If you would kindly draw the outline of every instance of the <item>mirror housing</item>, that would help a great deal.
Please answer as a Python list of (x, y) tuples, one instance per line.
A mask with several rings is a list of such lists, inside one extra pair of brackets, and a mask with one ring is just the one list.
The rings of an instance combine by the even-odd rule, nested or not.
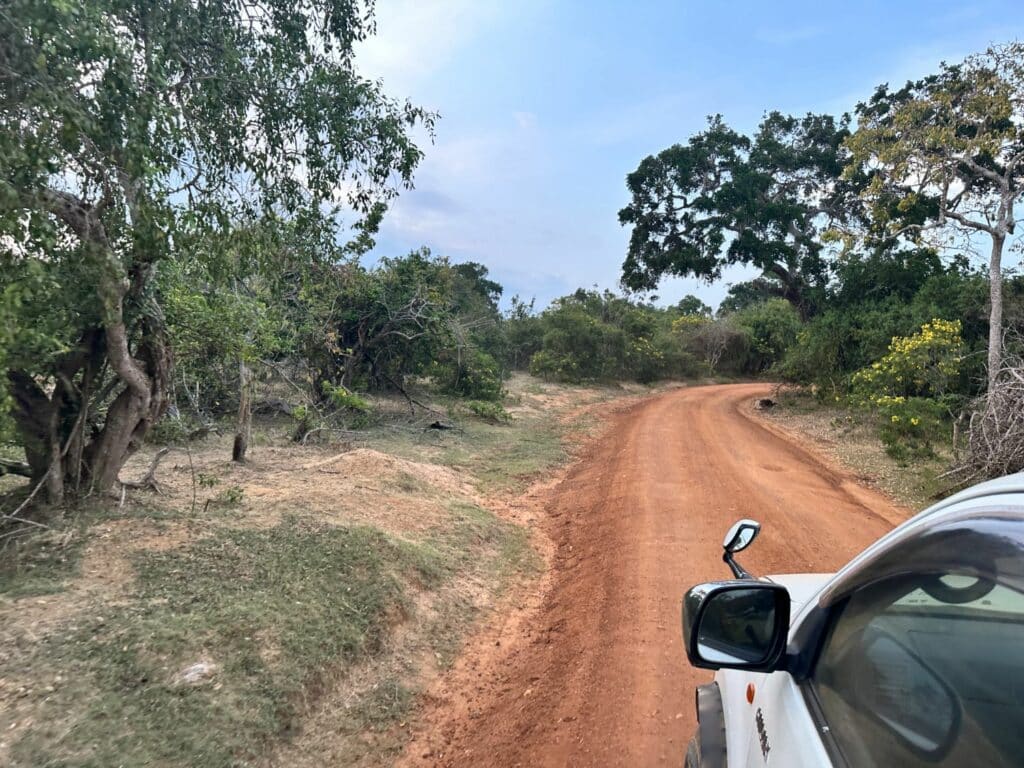
[(785, 587), (777, 583), (743, 580), (711, 582), (698, 585), (689, 590), (684, 598), (682, 615), (683, 635), (688, 659), (693, 666), (715, 670), (725, 668), (764, 672), (778, 670), (787, 644), (790, 615), (790, 597)]
[(732, 554), (746, 549), (754, 540), (757, 536), (761, 527), (759, 522), (751, 519), (742, 519), (733, 524), (727, 533), (723, 541), (723, 548), (726, 553)]
[(938, 762), (946, 757), (957, 740), (962, 725), (962, 709), (957, 695), (943, 679), (910, 649), (888, 633), (876, 629), (863, 631), (857, 644), (860, 652), (852, 662), (860, 674), (854, 674), (852, 696), (859, 709), (886, 728), (899, 743), (926, 762)]

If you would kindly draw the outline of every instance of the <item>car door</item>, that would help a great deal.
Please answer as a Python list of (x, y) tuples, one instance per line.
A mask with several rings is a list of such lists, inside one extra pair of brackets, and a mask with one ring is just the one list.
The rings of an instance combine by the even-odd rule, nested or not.
[[(902, 766), (909, 768), (965, 768), (975, 766), (1007, 768), (1024, 764), (1024, 599), (1017, 578), (1007, 583), (998, 578), (998, 558), (990, 575), (936, 571), (902, 573), (862, 587), (833, 607), (811, 676), (799, 686), (799, 693), (833, 765), (855, 768)], [(780, 696), (793, 701), (787, 682), (779, 680)]]
[(732, 704), (731, 711), (740, 713), (738, 727), (740, 738), (730, 744), (729, 765), (750, 768), (764, 768), (768, 766), (781, 766), (785, 768), (821, 768), (832, 765), (831, 759), (818, 734), (818, 725), (808, 709), (808, 704), (797, 682), (786, 672), (779, 671), (767, 674), (750, 674), (747, 688), (742, 692), (743, 700)]

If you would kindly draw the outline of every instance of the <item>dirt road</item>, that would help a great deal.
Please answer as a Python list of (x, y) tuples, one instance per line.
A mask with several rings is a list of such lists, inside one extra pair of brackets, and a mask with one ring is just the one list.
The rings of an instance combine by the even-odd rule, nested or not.
[(491, 628), (477, 640), (438, 691), (424, 727), (404, 758), (409, 765), (490, 766), (619, 766), (680, 765), (682, 752), (694, 726), (693, 688), (711, 676), (687, 666), (680, 637), (680, 596), (693, 583), (729, 576), (720, 558), (722, 535), (737, 517), (754, 517), (764, 524), (761, 539), (741, 560), (754, 573), (832, 571), (908, 515), (760, 419), (749, 409), (754, 398), (767, 395), (767, 385), (748, 384), (676, 390), (642, 403), (617, 416), (609, 432), (589, 450), (548, 497), (541, 523), (555, 546), (551, 573), (533, 607), (508, 624)]

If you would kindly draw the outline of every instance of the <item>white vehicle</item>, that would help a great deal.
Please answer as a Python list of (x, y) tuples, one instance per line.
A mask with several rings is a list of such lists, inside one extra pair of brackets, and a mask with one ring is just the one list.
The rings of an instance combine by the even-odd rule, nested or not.
[(760, 527), (755, 521), (740, 520), (726, 535), (724, 557), (737, 579), (697, 585), (686, 594), (683, 607), (683, 631), (687, 654), (694, 666), (718, 670), (713, 683), (697, 688), (698, 727), (685, 757), (688, 768), (899, 767), (1024, 766), (1024, 473), (972, 487), (920, 513), (867, 549), (836, 574), (802, 574), (753, 579), (732, 557), (752, 543)]

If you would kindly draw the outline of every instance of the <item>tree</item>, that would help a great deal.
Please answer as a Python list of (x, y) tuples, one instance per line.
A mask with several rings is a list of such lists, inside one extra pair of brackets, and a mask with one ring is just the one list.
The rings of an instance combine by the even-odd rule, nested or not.
[(989, 269), (990, 307), (988, 366), (990, 379), (1001, 369), (1003, 323), (1002, 256), (1007, 238), (1015, 233), (1015, 207), (1024, 191), (1024, 46), (1019, 42), (993, 48), (958, 65), (942, 65), (939, 72), (891, 92), (887, 85), (880, 86), (869, 101), (858, 106), (858, 131), (846, 142), (852, 154), (846, 177), (865, 176), (870, 180), (863, 195), (870, 202), (876, 233), (891, 237), (905, 235), (917, 240), (951, 226), (969, 234), (987, 235), (990, 241)]
[(711, 317), (712, 312), (711, 308), (696, 296), (689, 294), (681, 299), (676, 305), (676, 309), (684, 316)]
[(826, 221), (844, 219), (852, 214), (850, 184), (840, 179), (843, 167), (842, 144), (849, 132), (847, 116), (839, 120), (827, 115), (809, 115), (798, 119), (775, 112), (766, 115), (753, 139), (733, 131), (717, 116), (709, 118), (707, 130), (642, 161), (626, 181), (633, 200), (619, 212), (620, 224), (632, 226), (629, 248), (623, 267), (623, 282), (633, 290), (653, 289), (664, 275), (690, 276), (711, 281), (719, 278), (726, 265), (746, 264), (762, 269), (764, 282), (806, 316), (811, 313), (828, 279), (818, 234)]
[[(355, 70), (352, 47), (372, 30), (371, 4), (353, 0), (194, 3), (187, 0), (63, 2), (56, 0), (10, 0), (0, 14), (0, 293), (23, 280), (32, 284), (15, 309), (17, 328), (5, 358), (6, 378), (14, 400), (13, 417), (35, 481), (44, 482), (51, 503), (83, 488), (110, 489), (120, 468), (167, 406), (172, 356), (153, 279), (166, 259), (194, 252), (194, 258), (218, 260), (220, 252), (200, 245), (258, 223), (267, 231), (284, 221), (311, 243), (332, 243), (334, 215), (339, 203), (365, 214), (397, 191), (395, 181), (407, 185), (422, 154), (408, 135), (417, 124), (431, 127), (434, 115), (385, 97), (380, 84), (361, 78)], [(262, 267), (281, 271), (273, 260)]]
[(782, 299), (775, 298), (758, 304), (752, 305), (738, 312), (730, 318), (735, 325), (747, 331), (751, 356), (747, 365), (757, 373), (769, 368), (782, 360), (786, 352), (795, 342), (801, 327), (800, 319), (793, 307)]

